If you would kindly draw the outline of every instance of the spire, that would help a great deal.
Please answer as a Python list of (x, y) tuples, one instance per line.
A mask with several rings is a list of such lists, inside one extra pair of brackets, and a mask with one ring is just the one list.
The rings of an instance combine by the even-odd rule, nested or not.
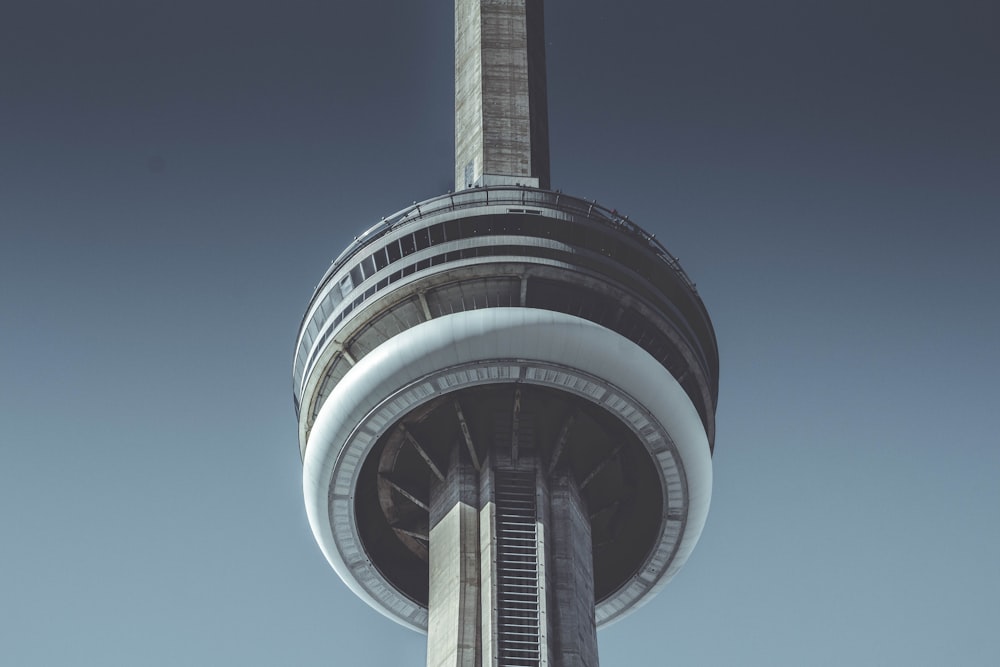
[(549, 161), (543, 8), (543, 0), (455, 0), (455, 44), (456, 190), (482, 185), (519, 183), (547, 189), (549, 185)]

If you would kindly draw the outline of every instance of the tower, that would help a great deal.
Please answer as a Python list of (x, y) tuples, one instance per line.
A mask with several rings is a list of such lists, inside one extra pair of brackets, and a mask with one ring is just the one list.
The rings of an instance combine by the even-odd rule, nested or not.
[(687, 559), (705, 523), (711, 492), (711, 464), (719, 359), (710, 318), (693, 285), (666, 248), (630, 220), (595, 203), (550, 190), (542, 0), (456, 0), (456, 191), (407, 207), (364, 232), (332, 263), (310, 301), (297, 338), (293, 375), (307, 515), (322, 552), (348, 586), (373, 607), (404, 625), (428, 632), (428, 666), (597, 666), (596, 627), (633, 611), (666, 584)]

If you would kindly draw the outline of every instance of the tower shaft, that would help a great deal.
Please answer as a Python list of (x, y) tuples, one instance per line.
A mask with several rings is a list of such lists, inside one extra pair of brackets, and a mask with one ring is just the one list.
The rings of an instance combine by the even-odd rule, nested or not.
[(435, 667), (598, 667), (594, 597), (592, 545), (590, 520), (576, 480), (563, 466), (551, 470), (536, 453), (530, 428), (514, 427), (509, 438), (498, 439), (478, 469), (460, 442), (453, 447), (446, 477), (432, 487), (430, 507), (430, 581), (427, 666)]
[(543, 6), (543, 0), (455, 0), (455, 109), (456, 127), (455, 150), (455, 190), (485, 185), (523, 184), (547, 189), (549, 185), (549, 161)]

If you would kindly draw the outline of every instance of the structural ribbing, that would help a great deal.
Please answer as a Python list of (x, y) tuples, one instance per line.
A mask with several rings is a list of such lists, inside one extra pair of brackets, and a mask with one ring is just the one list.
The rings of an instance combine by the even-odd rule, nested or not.
[(455, 0), (455, 136), (455, 190), (484, 185), (520, 184), (549, 188), (549, 159), (543, 7), (543, 0)]

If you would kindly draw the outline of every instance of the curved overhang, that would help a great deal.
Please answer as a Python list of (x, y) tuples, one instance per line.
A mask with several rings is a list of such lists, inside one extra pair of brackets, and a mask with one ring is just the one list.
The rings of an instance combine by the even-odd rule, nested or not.
[(530, 308), (496, 308), (455, 313), (426, 321), (396, 335), (362, 358), (338, 383), (317, 416), (306, 446), (303, 475), (306, 510), (313, 533), (325, 556), (348, 586), (379, 612), (413, 629), (426, 630), (427, 608), (396, 590), (370, 559), (359, 536), (354, 509), (354, 496), (362, 463), (380, 437), (406, 413), (443, 394), (486, 384), (523, 382), (568, 392), (599, 405), (618, 417), (638, 437), (657, 466), (663, 493), (659, 538), (634, 575), (596, 605), (596, 620), (600, 626), (616, 620), (648, 601), (680, 569), (697, 542), (707, 516), (711, 496), (712, 476), (709, 442), (699, 414), (678, 382), (641, 347), (609, 329), (570, 315)]

